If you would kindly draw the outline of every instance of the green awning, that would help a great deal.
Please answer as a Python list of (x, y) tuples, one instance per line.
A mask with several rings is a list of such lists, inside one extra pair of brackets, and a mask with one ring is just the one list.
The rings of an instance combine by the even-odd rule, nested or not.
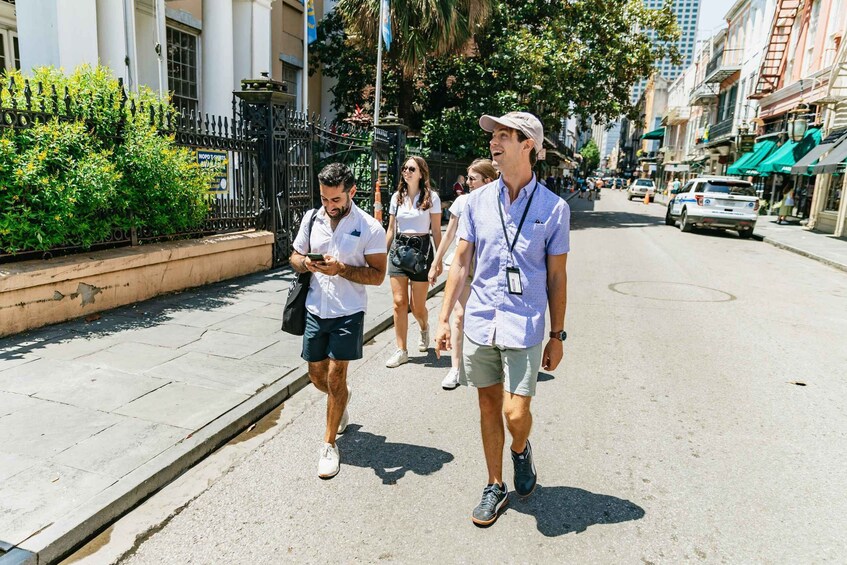
[(755, 145), (753, 150), (742, 155), (731, 165), (728, 167), (727, 172), (728, 175), (742, 175), (741, 170), (755, 153)]
[(800, 142), (787, 141), (757, 167), (757, 170), (766, 174), (774, 173), (791, 174), (792, 167), (807, 153), (820, 143), (821, 139), (821, 131), (819, 127), (808, 131), (804, 137)]
[(641, 137), (642, 140), (660, 140), (664, 138), (665, 134), (665, 128), (660, 128), (655, 130), (654, 130), (644, 134)]
[(756, 143), (752, 152), (746, 154), (733, 165), (735, 171), (728, 174), (736, 174), (742, 176), (758, 176), (762, 174), (756, 170), (757, 166), (770, 155), (776, 146), (776, 142), (770, 138)]

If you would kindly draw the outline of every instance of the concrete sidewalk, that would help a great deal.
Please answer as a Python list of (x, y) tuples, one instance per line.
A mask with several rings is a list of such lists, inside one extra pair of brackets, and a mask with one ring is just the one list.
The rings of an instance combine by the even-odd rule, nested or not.
[[(776, 224), (777, 216), (759, 216), (752, 237), (780, 248), (799, 254), (841, 270), (847, 271), (847, 240), (840, 238), (806, 229), (795, 221), (780, 225)], [(665, 207), (667, 197), (663, 195), (657, 195), (654, 204)]]
[[(302, 339), (279, 331), (282, 309), (293, 274), (288, 268), (248, 276), (113, 310), (85, 320), (72, 321), (0, 340), (0, 471), (0, 563), (47, 563), (55, 560), (164, 485), (308, 383), (307, 366), (299, 356)], [(380, 287), (369, 287), (365, 341), (392, 325), (393, 306), (388, 278)], [(443, 279), (431, 293), (443, 288)]]

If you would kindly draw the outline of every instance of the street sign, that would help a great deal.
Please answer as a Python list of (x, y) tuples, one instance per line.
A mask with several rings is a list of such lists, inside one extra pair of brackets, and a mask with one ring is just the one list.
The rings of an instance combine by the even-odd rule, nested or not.
[(229, 164), (227, 151), (212, 150), (204, 149), (197, 149), (197, 160), (200, 167), (206, 170), (211, 170), (213, 174), (208, 191), (211, 194), (226, 194), (228, 187), (228, 166)]

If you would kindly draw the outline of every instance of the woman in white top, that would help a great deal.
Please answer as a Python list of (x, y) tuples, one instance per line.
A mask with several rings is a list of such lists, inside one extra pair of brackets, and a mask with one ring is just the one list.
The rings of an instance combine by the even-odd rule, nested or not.
[[(408, 329), (408, 312), (409, 306), (420, 328), (419, 352), (427, 352), (429, 345), (428, 311), (426, 307), (428, 275), (433, 256), (433, 247), (430, 236), (437, 248), (441, 241), (441, 205), (439, 195), (431, 189), (428, 165), (423, 158), (415, 156), (408, 159), (402, 169), (401, 179), (396, 192), (392, 196), (389, 208), (389, 224), (386, 233), (386, 244), (388, 248), (388, 271), (393, 295), (395, 336), (398, 349), (386, 362), (388, 368), (396, 367), (408, 361), (407, 337)], [(405, 271), (392, 263), (398, 245), (407, 245), (419, 249), (427, 259), (424, 269), (417, 273)]]
[[(453, 346), (451, 354), (451, 369), (442, 381), (442, 387), (446, 390), (452, 390), (458, 387), (460, 373), (462, 365), (462, 349), (464, 308), (470, 294), (472, 273), (459, 297), (453, 311), (453, 321), (451, 342)], [(469, 194), (463, 194), (456, 199), (450, 208), (450, 218), (445, 235), (437, 250), (429, 275), (430, 284), (433, 284), (443, 271), (442, 260), (453, 242), (457, 231), (459, 220), (464, 210)], [(469, 167), (467, 173), (467, 186), (472, 191), (497, 179), (498, 174), (490, 159), (476, 159)]]

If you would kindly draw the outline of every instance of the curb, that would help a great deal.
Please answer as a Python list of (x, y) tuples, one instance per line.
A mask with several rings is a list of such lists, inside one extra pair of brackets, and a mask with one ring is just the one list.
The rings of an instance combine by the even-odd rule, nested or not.
[(761, 236), (754, 233), (752, 238), (769, 244), (780, 249), (786, 250), (821, 263), (836, 269), (847, 272), (847, 264), (840, 263), (791, 245), (781, 242), (775, 240), (766, 236)]
[[(31, 565), (56, 562), (70, 554), (100, 532), (237, 435), (310, 383), (307, 366), (304, 362), (253, 396), (213, 420), (181, 442), (133, 471), (73, 511), (73, 515), (59, 520), (4, 554), (0, 555), (0, 565)], [(364, 333), (364, 342), (369, 341), (393, 325), (393, 315), (387, 315)], [(427, 301), (443, 290), (446, 280), (437, 284), (427, 292)]]

